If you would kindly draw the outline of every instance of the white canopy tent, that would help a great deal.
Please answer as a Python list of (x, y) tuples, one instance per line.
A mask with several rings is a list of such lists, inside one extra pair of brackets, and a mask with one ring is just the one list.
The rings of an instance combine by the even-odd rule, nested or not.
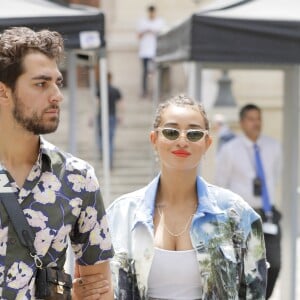
[(162, 66), (176, 62), (191, 61), (195, 63), (194, 76), (196, 84), (194, 94), (199, 100), (201, 93), (201, 71), (206, 68), (229, 69), (265, 69), (282, 70), (284, 74), (283, 131), (284, 163), (282, 189), (282, 202), (281, 210), (283, 214), (282, 269), (281, 273), (282, 281), (282, 299), (296, 300), (296, 264), (297, 260), (296, 245), (298, 222), (297, 216), (299, 197), (297, 190), (299, 175), (299, 120), (300, 40), (300, 2), (296, 0), (246, 0), (244, 1), (218, 1), (209, 7), (191, 15), (188, 19), (172, 28), (158, 38), (157, 59), (158, 72), (156, 102), (159, 98), (159, 88)]

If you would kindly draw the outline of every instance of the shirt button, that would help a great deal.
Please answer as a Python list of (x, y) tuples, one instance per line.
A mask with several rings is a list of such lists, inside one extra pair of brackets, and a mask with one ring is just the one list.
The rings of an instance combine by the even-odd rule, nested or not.
[(14, 238), (9, 238), (8, 240), (8, 244), (13, 245), (16, 243), (16, 239)]

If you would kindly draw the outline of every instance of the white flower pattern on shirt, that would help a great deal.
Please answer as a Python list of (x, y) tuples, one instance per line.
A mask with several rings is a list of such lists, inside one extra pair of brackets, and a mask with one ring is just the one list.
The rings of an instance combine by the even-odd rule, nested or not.
[(4, 268), (5, 270), (4, 266), (0, 266), (0, 284), (2, 284), (4, 280)]
[(54, 236), (54, 231), (52, 234), (52, 230), (49, 228), (44, 228), (36, 233), (36, 236), (34, 242), (34, 246), (36, 250), (38, 255), (43, 256), (46, 254), (49, 248)]
[[(9, 175), (10, 183), (13, 187), (19, 202), (35, 235), (34, 246), (44, 265), (63, 267), (66, 259), (65, 252), (68, 245), (66, 237), (70, 237), (73, 250), (78, 263), (82, 265), (92, 265), (113, 257), (113, 251), (105, 213), (104, 205), (102, 200), (98, 182), (93, 169), (89, 164), (67, 153), (61, 151), (41, 138), (40, 154), (21, 190)], [(33, 276), (36, 268), (27, 248), (21, 244), (4, 209), (0, 205), (0, 299), (4, 300), (21, 299), (19, 300), (34, 299), (35, 288)], [(0, 163), (0, 171), (6, 170)], [(97, 238), (97, 234), (102, 235)]]
[(72, 213), (74, 216), (78, 216), (80, 212), (82, 205), (82, 199), (81, 199), (77, 197), (77, 198), (72, 199), (69, 203), (71, 205), (73, 209), (72, 208)]
[(5, 255), (6, 252), (7, 240), (8, 227), (4, 227), (6, 228), (0, 229), (0, 255)]
[(84, 233), (93, 229), (96, 223), (97, 213), (96, 209), (90, 206), (88, 206), (85, 211), (82, 212), (80, 216), (79, 223), (79, 227), (80, 231)]
[(84, 177), (81, 175), (72, 174), (68, 176), (68, 180), (74, 185), (72, 187), (74, 191), (79, 192), (85, 188), (86, 181)]
[(71, 230), (71, 226), (69, 225), (65, 226), (62, 226), (58, 231), (54, 240), (53, 239), (52, 247), (58, 252), (63, 251), (63, 250), (67, 245), (67, 237)]
[(32, 278), (33, 272), (32, 273), (32, 268), (23, 262), (15, 262), (10, 268), (8, 271), (8, 287), (15, 289), (25, 288), (24, 287), (28, 282), (29, 279)]
[(108, 250), (110, 247), (109, 239), (106, 238), (109, 236), (109, 230), (107, 220), (106, 218), (102, 218), (101, 222), (96, 224), (96, 225), (91, 232), (90, 239), (91, 245), (100, 245), (101, 249)]
[(30, 226), (39, 228), (44, 229), (46, 226), (48, 219), (48, 217), (46, 216), (41, 212), (30, 209), (24, 209), (24, 214), (26, 215), (28, 222), (30, 225)]
[(88, 192), (92, 192), (96, 191), (99, 187), (98, 183), (96, 179), (95, 174), (94, 172), (90, 172), (92, 171), (90, 170), (87, 171), (86, 182), (85, 187)]
[(27, 179), (27, 180), (32, 181), (33, 181), (37, 178), (40, 177), (41, 171), (40, 167), (38, 166), (40, 165), (34, 165)]

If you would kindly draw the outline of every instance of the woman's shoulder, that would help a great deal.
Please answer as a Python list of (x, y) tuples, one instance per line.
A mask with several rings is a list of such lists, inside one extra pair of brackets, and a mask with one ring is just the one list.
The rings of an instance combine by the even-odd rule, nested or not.
[(212, 197), (218, 207), (223, 210), (234, 210), (241, 215), (250, 214), (256, 215), (256, 213), (250, 205), (239, 195), (232, 191), (228, 189), (211, 184), (207, 184), (209, 196)]

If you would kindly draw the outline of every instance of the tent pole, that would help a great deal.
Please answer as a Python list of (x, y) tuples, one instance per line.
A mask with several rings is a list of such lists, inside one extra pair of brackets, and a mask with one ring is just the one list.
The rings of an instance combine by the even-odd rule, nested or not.
[(152, 101), (153, 106), (152, 108), (154, 113), (160, 101), (161, 93), (161, 88), (162, 70), (162, 66), (158, 64), (156, 64), (155, 72), (155, 76), (153, 92), (153, 103)]
[(190, 62), (188, 66), (188, 95), (194, 99), (196, 101), (201, 102), (201, 92), (202, 64), (198, 62)]
[[(189, 85), (191, 96), (195, 101), (203, 104), (202, 95), (202, 89), (201, 91), (202, 85), (201, 87), (202, 81), (202, 64), (198, 62), (192, 62), (190, 68)], [(198, 167), (198, 175), (201, 175), (201, 164), (199, 164)]]
[(76, 127), (77, 121), (77, 101), (76, 96), (77, 90), (76, 61), (76, 57), (75, 53), (72, 49), (68, 54), (67, 69), (68, 86), (69, 96), (69, 137), (68, 139), (69, 143), (68, 147), (68, 151), (74, 155), (76, 155), (77, 151)]
[[(76, 56), (75, 51), (71, 50), (68, 52), (67, 69), (68, 90), (69, 94), (69, 125), (68, 132), (69, 130), (68, 147), (68, 151), (74, 155), (76, 155), (77, 149), (76, 129), (77, 121), (77, 100), (76, 96), (77, 88), (77, 84), (76, 61)], [(70, 246), (70, 240), (68, 239), (69, 246), (67, 250), (67, 256), (66, 260), (65, 265), (67, 272), (73, 276), (74, 272), (74, 267), (75, 257), (71, 247)]]
[[(160, 94), (161, 90), (162, 70), (162, 66), (159, 63), (155, 63), (155, 72), (154, 83), (153, 92), (152, 111), (152, 116), (156, 115), (155, 114), (156, 109), (160, 101), (161, 93)], [(155, 176), (157, 169), (157, 164), (155, 156), (155, 154), (153, 154), (154, 160), (153, 158), (152, 168), (152, 172), (153, 176)]]
[(99, 59), (99, 69), (100, 79), (99, 86), (100, 84), (101, 106), (101, 115), (102, 137), (102, 144), (103, 166), (104, 193), (103, 196), (104, 202), (107, 206), (111, 201), (110, 196), (110, 163), (109, 140), (109, 127), (108, 104), (108, 94), (107, 71), (107, 64), (105, 54), (105, 50), (101, 48)]
[(194, 73), (195, 71), (195, 77), (194, 96), (195, 100), (200, 102), (203, 103), (202, 94), (202, 85), (201, 87), (202, 79), (202, 64), (198, 62), (196, 62), (195, 68)]
[(284, 147), (283, 156), (283, 163), (282, 200), (281, 210), (283, 214), (282, 225), (283, 230), (282, 247), (282, 263), (281, 278), (283, 279), (281, 282), (281, 292), (281, 300), (292, 300), (296, 299), (296, 268), (297, 259), (296, 255), (297, 239), (297, 214), (298, 210), (297, 207), (298, 197), (297, 193), (298, 177), (298, 172), (299, 134), (299, 120), (298, 116), (299, 112), (299, 87), (300, 71), (299, 66), (290, 66), (285, 71), (285, 81), (284, 79), (285, 96), (283, 108), (283, 143)]
[(195, 99), (196, 94), (195, 93), (195, 85), (196, 87), (195, 80), (196, 82), (195, 76), (196, 72), (195, 71), (195, 62), (188, 62), (187, 65), (187, 69), (188, 71), (187, 76), (188, 80), (187, 85), (187, 92), (189, 96)]
[(96, 151), (100, 152), (99, 147), (100, 143), (99, 139), (99, 135), (98, 131), (99, 131), (98, 117), (99, 105), (97, 97), (96, 80), (95, 69), (95, 65), (94, 63), (91, 65), (89, 65), (89, 83), (91, 98), (91, 105), (93, 120), (92, 119), (94, 131), (93, 129), (93, 131), (94, 135), (92, 138), (96, 141)]

